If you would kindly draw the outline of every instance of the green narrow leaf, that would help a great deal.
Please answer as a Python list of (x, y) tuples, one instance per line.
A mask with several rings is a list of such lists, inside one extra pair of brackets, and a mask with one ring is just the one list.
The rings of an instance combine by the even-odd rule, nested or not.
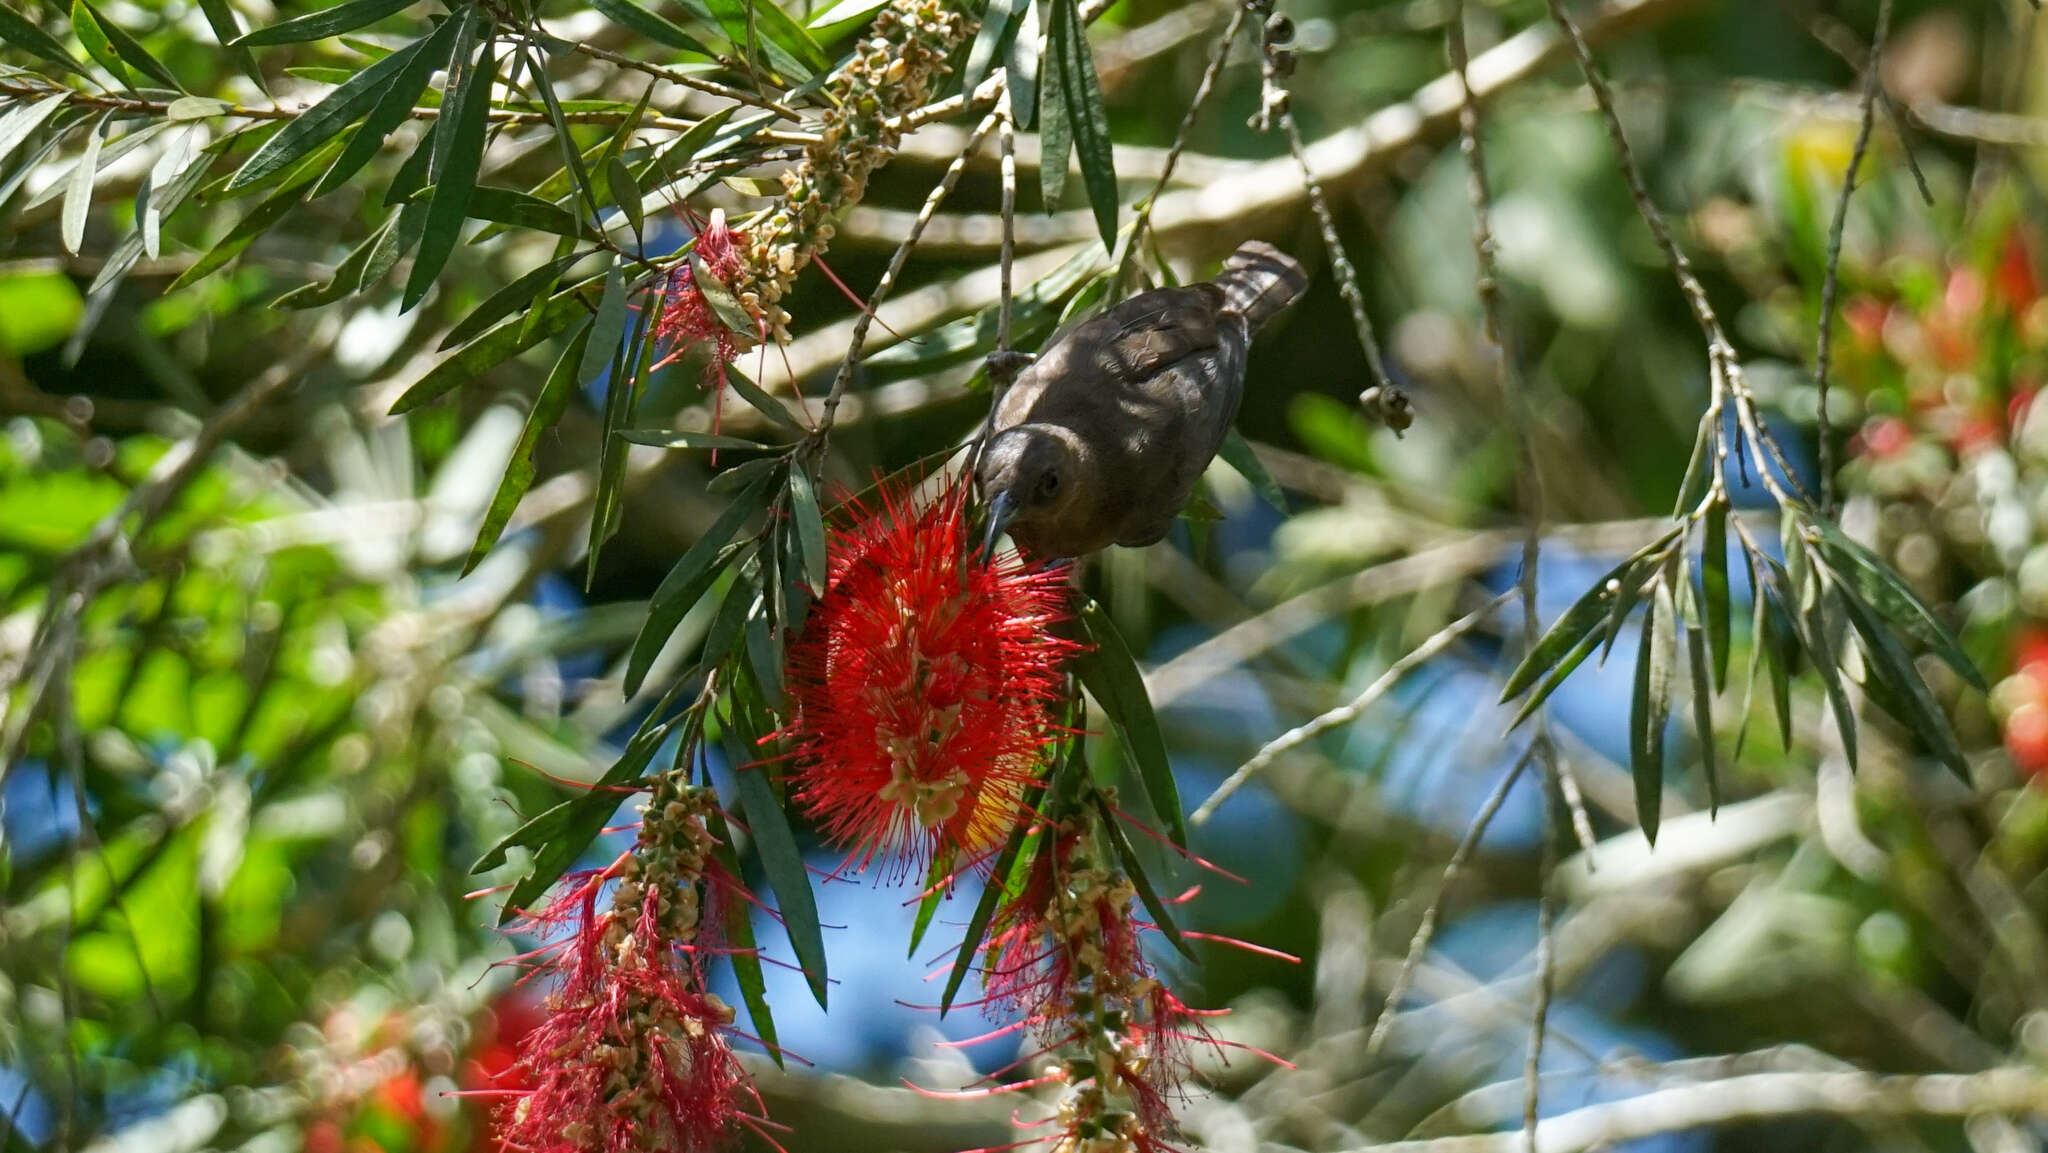
[(824, 593), (828, 567), (825, 529), (813, 480), (806, 469), (799, 464), (792, 467), (789, 477), (792, 509), (797, 531), (796, 536), (804, 572), (813, 593), (819, 595)]
[(749, 666), (771, 709), (780, 714), (783, 708), (784, 686), (784, 654), (777, 632), (765, 616), (765, 599), (749, 618), (746, 626), (745, 641)]
[[(1008, 880), (1021, 864), (1028, 869), (1031, 862), (1024, 852), (1035, 820), (1023, 819), (1018, 821), (994, 863), (975, 909), (968, 922), (940, 1001), (940, 1017), (948, 1012), (968, 973), (1008, 887)], [(1036, 809), (1037, 797), (1035, 792), (1029, 806)]]
[(586, 584), (594, 579), (601, 547), (615, 531), (623, 492), (625, 448), (614, 435), (630, 422), (634, 396), (634, 377), (629, 370), (638, 342), (629, 348), (625, 339), (628, 319), (628, 294), (623, 269), (614, 263), (607, 273), (604, 293), (596, 317), (593, 339), (584, 354), (578, 381), (587, 388), (606, 376), (597, 481), (590, 524)]
[[(941, 904), (951, 895), (953, 888), (950, 879), (956, 866), (953, 856), (946, 846), (941, 846), (927, 870), (923, 890), (925, 895), (921, 898), (910, 936), (906, 956), (914, 958)], [(995, 877), (990, 877), (991, 883), (997, 883)]]
[(6, 114), (0, 114), (0, 161), (5, 161), (13, 151), (24, 143), (48, 120), (69, 102), (68, 94), (60, 93), (31, 105), (9, 109)]
[(95, 13), (81, 0), (74, 0), (71, 9), (72, 31), (91, 58), (124, 86), (132, 86), (133, 79)]
[[(583, 239), (588, 233), (579, 218), (558, 205), (520, 191), (490, 186), (478, 186), (472, 189), (465, 211), (469, 217), (552, 234), (571, 239)], [(431, 198), (435, 190), (429, 189), (415, 195)]]
[[(839, 0), (823, 11), (809, 18), (806, 24), (808, 30), (819, 35), (826, 35), (836, 30), (839, 25), (851, 25), (864, 21), (885, 6), (888, 0)], [(964, 91), (973, 91), (971, 86)]]
[(739, 800), (769, 884), (777, 899), (777, 907), (798, 962), (821, 1009), (827, 1005), (828, 973), (821, 928), (805, 864), (787, 820), (770, 787), (765, 765), (750, 766), (739, 743), (728, 736), (726, 747)]
[(372, 108), (406, 67), (412, 56), (400, 51), (366, 66), (355, 78), (333, 90), (270, 137), (228, 181), (229, 191), (249, 185), (273, 175), (315, 149)]
[(708, 670), (720, 663), (732, 650), (739, 640), (749, 611), (758, 598), (759, 590), (757, 583), (745, 576), (750, 566), (742, 566), (738, 576), (726, 591), (706, 631), (696, 667)]
[(726, 546), (750, 518), (767, 506), (768, 486), (758, 482), (733, 499), (705, 533), (678, 560), (650, 599), (646, 620), (631, 649), (623, 683), (625, 694), (636, 694), (654, 660), (714, 572)]
[(57, 39), (32, 21), (16, 12), (4, 4), (0, 4), (0, 40), (12, 44), (70, 72), (84, 74), (82, 66)]
[(350, 0), (344, 3), (252, 31), (231, 43), (229, 47), (248, 47), (307, 42), (357, 30), (408, 7), (414, 0)]
[(1682, 613), (1692, 693), (1693, 717), (1709, 799), (1710, 816), (1718, 812), (1719, 797), (1718, 774), (1714, 740), (1713, 687), (1710, 681), (1710, 657), (1699, 608), (1693, 604), (1692, 589), (1682, 587), (1678, 595), (1683, 606)]
[(1815, 521), (1820, 533), (1818, 545), (1838, 579), (1885, 619), (1928, 648), (1959, 675), (1980, 691), (1988, 691), (1987, 683), (1951, 632), (1900, 576), (1874, 554), (1830, 522)]
[(74, 0), (74, 19), (79, 8), (85, 10), (122, 61), (135, 70), (154, 79), (169, 89), (183, 91), (183, 87), (166, 67), (158, 61), (130, 34), (92, 7), (90, 0)]
[(1792, 717), (1790, 695), (1790, 680), (1798, 655), (1797, 628), (1784, 593), (1779, 591), (1768, 567), (1760, 573), (1766, 579), (1762, 595), (1770, 610), (1766, 617), (1766, 633), (1763, 639), (1766, 670), (1772, 681), (1772, 701), (1782, 748), (1788, 751), (1792, 748)]
[(801, 434), (805, 431), (803, 427), (784, 405), (770, 396), (750, 379), (735, 365), (727, 365), (724, 373), (727, 384), (751, 407), (775, 423), (793, 432)]
[(506, 286), (491, 294), (450, 331), (437, 348), (441, 352), (464, 342), (482, 332), (522, 305), (529, 303), (535, 295), (560, 279), (573, 266), (592, 254), (586, 252), (572, 254), (548, 262), (522, 275)]
[(1057, 211), (1064, 195), (1069, 155), (1073, 144), (1072, 110), (1067, 103), (1067, 94), (1071, 87), (1064, 75), (1066, 56), (1059, 46), (1064, 40), (1063, 23), (1074, 19), (1074, 5), (1066, 0), (1053, 0), (1042, 63), (1048, 74), (1042, 77), (1038, 93), (1038, 129), (1041, 140), (1040, 186), (1043, 211), (1049, 215)]
[(613, 200), (626, 216), (637, 242), (644, 236), (644, 213), (642, 201), (643, 194), (630, 169), (620, 157), (614, 155), (607, 164), (607, 182)]
[[(395, 215), (396, 225), (384, 234), (367, 267), (360, 288), (367, 288), (381, 283), (402, 257), (416, 247), (424, 231), (429, 205), (425, 201), (403, 204)], [(528, 324), (534, 321), (530, 315)]]
[(1630, 715), (1630, 757), (1639, 825), (1650, 843), (1654, 844), (1661, 817), (1664, 739), (1671, 681), (1672, 617), (1668, 592), (1660, 586), (1648, 606), (1641, 633)]
[[(459, 83), (451, 80), (449, 94), (442, 107), (443, 130), (435, 132), (435, 147), (428, 170), (435, 190), (427, 212), (425, 228), (400, 304), (403, 311), (416, 306), (431, 288), (454, 248), (465, 218), (483, 154), (491, 94), (497, 70), (493, 41), (482, 25), (490, 18), (473, 6), (464, 17), (470, 27), (459, 34), (453, 61), (464, 71)], [(471, 38), (483, 41), (480, 56), (473, 65), (466, 59)]]
[[(559, 100), (545, 69), (545, 61), (536, 56), (530, 58), (532, 82), (540, 94), (564, 162), (561, 175), (576, 192), (580, 193), (586, 208), (594, 215), (600, 206), (582, 156), (577, 147)], [(543, 182), (542, 189), (550, 188), (550, 182)]]
[(1257, 494), (1271, 507), (1284, 515), (1289, 511), (1285, 494), (1256, 455), (1256, 451), (1234, 426), (1228, 431), (1218, 454), (1249, 483)]
[(1731, 634), (1730, 586), (1727, 563), (1727, 519), (1729, 508), (1724, 498), (1710, 504), (1705, 517), (1701, 560), (1702, 604), (1707, 640), (1711, 647), (1713, 680), (1712, 692), (1720, 692), (1726, 684)]
[(538, 846), (530, 872), (510, 891), (501, 918), (501, 925), (532, 906), (583, 853), (618, 807), (619, 797), (609, 786), (627, 784), (639, 780), (670, 732), (670, 725), (654, 723), (674, 698), (672, 693), (637, 731), (618, 761), (587, 792), (540, 815), (485, 855), (475, 868), (481, 872), (502, 863), (509, 848)]
[(1751, 593), (1753, 619), (1738, 731), (1731, 759), (1740, 764), (1755, 702), (1755, 690), (1760, 677), (1764, 674), (1763, 660), (1769, 641), (1768, 599), (1762, 587), (1756, 561), (1745, 543), (1743, 551)]
[[(744, 900), (726, 901), (723, 934), (735, 980), (747, 1009), (753, 1033), (779, 1068), (784, 1067), (784, 1056), (765, 991), (765, 975), (752, 924), (752, 904)], [(706, 826), (713, 838), (713, 855), (723, 869), (734, 879), (744, 876), (732, 845), (732, 835), (721, 812), (712, 806), (706, 814)]]
[[(1120, 203), (1106, 110), (1076, 0), (1053, 0), (1051, 56), (1055, 62), (1055, 74), (1045, 87), (1064, 86), (1062, 103), (1083, 179), (1105, 248), (1114, 248)], [(1059, 163), (1064, 166), (1066, 153), (1062, 150)]]
[[(811, 35), (770, 0), (685, 0), (684, 7), (707, 18), (721, 28), (735, 47), (757, 49), (772, 70), (787, 78), (800, 81), (808, 79), (828, 63)], [(756, 34), (750, 47), (750, 9), (753, 15), (751, 31)]]
[(1532, 715), (1592, 653), (1593, 649), (1601, 643), (1609, 626), (1608, 618), (1603, 615), (1595, 619), (1592, 628), (1576, 641), (1546, 673), (1543, 678), (1526, 697), (1509, 724), (1510, 729), (1518, 727)]
[(230, 47), (242, 34), (237, 16), (227, 0), (199, 0), (199, 5), (219, 45), (226, 50), (238, 69), (256, 85), (259, 91), (268, 92), (267, 83), (251, 52), (245, 47), (240, 48)]
[(1831, 591), (1863, 643), (1864, 655), (1879, 679), (1890, 687), (1898, 703), (1899, 718), (1927, 743), (1938, 759), (1966, 785), (1972, 783), (1968, 767), (1946, 713), (1921, 676), (1910, 656), (1886, 626), (1886, 621), (1839, 587)]
[(1637, 557), (1631, 557), (1612, 569), (1593, 584), (1543, 635), (1512, 672), (1505, 683), (1499, 699), (1504, 702), (1526, 690), (1597, 629), (1609, 615), (1610, 583), (1619, 582), (1637, 562)]
[(1005, 57), (1021, 29), (1023, 12), (1030, 0), (989, 0), (962, 74), (961, 91), (973, 93), (987, 77), (994, 62)]
[(547, 377), (533, 405), (463, 567), (463, 576), (473, 571), (498, 540), (518, 504), (531, 485), (535, 472), (534, 454), (543, 434), (561, 418), (576, 390), (575, 371), (592, 329), (586, 325), (576, 334)]
[(1155, 890), (1121, 822), (1101, 794), (1097, 792), (1095, 800), (1101, 825), (1107, 833), (1114, 849), (1143, 906), (1163, 936), (1184, 956), (1193, 961), (1198, 960), (1171, 917), (1167, 907)]
[(1819, 588), (1819, 577), (1804, 560), (1803, 550), (1796, 550), (1788, 556), (1799, 558), (1806, 575), (1804, 585), (1794, 585), (1795, 600), (1802, 607), (1798, 614), (1802, 640), (1814, 668), (1821, 680), (1835, 718), (1847, 761), (1853, 770), (1857, 764), (1857, 728), (1852, 704), (1844, 688), (1836, 653), (1830, 640)]
[(410, 117), (434, 71), (447, 68), (462, 21), (444, 19), (429, 36), (391, 54), (405, 57), (391, 81), (349, 140), (344, 150), (310, 193), (315, 199), (341, 186), (381, 150), (387, 137)]
[(1091, 648), (1074, 656), (1073, 665), (1083, 684), (1102, 706), (1132, 761), (1154, 811), (1167, 825), (1166, 831), (1175, 845), (1185, 849), (1187, 834), (1184, 813), (1159, 725), (1134, 656), (1114, 625), (1092, 600), (1083, 605), (1077, 617)]
[(395, 229), (398, 223), (397, 214), (393, 214), (338, 264), (332, 277), (326, 284), (306, 284), (282, 294), (271, 302), (271, 307), (296, 310), (321, 306), (346, 297), (359, 288), (375, 254), (384, 242), (386, 235)]
[(70, 176), (61, 212), (60, 239), (67, 252), (77, 256), (83, 241), (105, 130), (112, 114), (108, 113), (100, 118), (87, 132), (83, 151)]
[(763, 476), (784, 466), (787, 457), (779, 455), (750, 461), (722, 470), (706, 484), (706, 492), (717, 494), (737, 491), (753, 483)]
[(598, 474), (587, 547), (586, 590), (594, 584), (602, 546), (616, 534), (622, 516), (628, 447), (616, 434), (633, 421), (637, 404), (637, 382), (645, 378), (645, 366), (652, 358), (641, 355), (652, 348), (648, 324), (637, 325), (630, 338), (621, 342), (610, 363), (605, 399)]
[(734, 437), (705, 433), (658, 429), (623, 429), (617, 434), (624, 440), (630, 443), (652, 447), (672, 449), (730, 449), (746, 451), (767, 451), (771, 446)]
[(309, 177), (287, 183), (246, 214), (197, 261), (178, 276), (166, 291), (174, 292), (197, 282), (225, 265), (245, 250), (259, 237), (280, 222), (304, 200), (304, 185)]
[(427, 372), (393, 403), (390, 414), (397, 415), (417, 409), (459, 386), (479, 377), (484, 371), (569, 328), (578, 319), (588, 314), (579, 298), (581, 285), (561, 292), (530, 317), (514, 317), (494, 327)]
[(1618, 638), (1624, 630), (1626, 619), (1640, 601), (1642, 592), (1650, 577), (1656, 570), (1656, 564), (1632, 560), (1631, 564), (1612, 578), (1613, 594), (1607, 615), (1606, 630), (1599, 662), (1603, 666)]
[(657, 44), (673, 49), (711, 56), (717, 55), (700, 40), (672, 22), (643, 8), (629, 0), (592, 0), (591, 6), (612, 22)]

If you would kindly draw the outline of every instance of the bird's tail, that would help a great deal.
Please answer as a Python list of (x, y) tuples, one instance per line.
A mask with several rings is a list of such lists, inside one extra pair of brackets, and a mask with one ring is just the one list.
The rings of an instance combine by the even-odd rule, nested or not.
[(1257, 332), (1266, 321), (1293, 302), (1307, 287), (1307, 275), (1299, 263), (1272, 245), (1259, 241), (1246, 241), (1226, 260), (1215, 282), (1226, 294), (1226, 309), (1244, 316), (1251, 331)]

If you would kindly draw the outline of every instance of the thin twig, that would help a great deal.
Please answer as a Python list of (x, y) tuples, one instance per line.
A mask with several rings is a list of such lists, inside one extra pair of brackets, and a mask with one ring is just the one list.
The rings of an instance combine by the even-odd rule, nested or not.
[(1386, 389), (1392, 388), (1372, 323), (1367, 313), (1357, 273), (1341, 241), (1323, 189), (1309, 160), (1303, 138), (1292, 111), (1281, 112), (1279, 119), (1302, 175), (1302, 180), (1321, 232), (1340, 291), (1349, 308), (1374, 386)]
[(1001, 70), (994, 116), (998, 118), (1001, 192), (1000, 207), (1001, 227), (996, 348), (986, 361), (990, 382), (990, 403), (967, 456), (966, 475), (975, 476), (1002, 399), (1018, 370), (1016, 360), (1012, 355), (1013, 295), (1017, 169), (1015, 150), (1015, 118), (1007, 65)]
[(1843, 177), (1830, 228), (1817, 337), (1816, 365), (1818, 398), (1817, 425), (1820, 510), (1823, 517), (1833, 517), (1835, 501), (1834, 458), (1828, 404), (1833, 322), (1839, 282), (1839, 264), (1850, 200), (1856, 188), (1856, 179), (1874, 130), (1876, 102), (1880, 93), (1880, 69), (1892, 11), (1892, 0), (1880, 0), (1871, 47), (1864, 64), (1859, 129)]
[(1281, 755), (1328, 730), (1352, 722), (1397, 685), (1406, 674), (1437, 655), (1492, 616), (1494, 612), (1518, 594), (1512, 591), (1500, 594), (1486, 604), (1447, 625), (1394, 662), (1353, 700), (1330, 710), (1268, 742), (1215, 789), (1188, 818), (1192, 824), (1204, 825), (1220, 805)]
[[(1617, 164), (1641, 219), (1647, 224), (1706, 340), (1713, 392), (1709, 411), (1718, 412), (1725, 388), (1734, 401), (1740, 432), (1758, 460), (1758, 481), (1781, 504), (1805, 503), (1794, 495), (1799, 483), (1774, 439), (1765, 433), (1755, 411), (1755, 402), (1736, 352), (1690, 262), (1652, 198), (1617, 111), (1613, 90), (1594, 59), (1587, 37), (1566, 11), (1561, 0), (1547, 0), (1548, 11), (1574, 52), (1615, 151)], [(1783, 476), (1774, 475), (1766, 462), (1777, 462)], [(1712, 433), (1719, 442), (1718, 417)]]
[[(1557, 905), (1555, 877), (1558, 849), (1556, 801), (1550, 788), (1545, 788), (1542, 810), (1543, 841), (1538, 878), (1539, 890), (1536, 953), (1537, 979), (1524, 1068), (1523, 1128), (1527, 1153), (1539, 1153), (1537, 1140), (1541, 1086), (1541, 1065), (1556, 977), (1555, 921)], [(1538, 736), (1539, 745), (1547, 742)]]
[[(1457, 0), (1445, 28), (1448, 54), (1463, 94), (1459, 116), (1460, 150), (1466, 165), (1472, 210), (1477, 294), (1482, 308), (1484, 336), (1495, 344), (1499, 381), (1517, 429), (1520, 453), (1518, 484), (1526, 526), (1518, 586), (1523, 606), (1524, 648), (1534, 649), (1541, 630), (1538, 601), (1541, 540), (1547, 513), (1534, 426), (1537, 419), (1503, 313), (1496, 241), (1491, 228), (1493, 200), (1483, 152), (1480, 105), (1469, 81), (1470, 60), (1464, 25), (1464, 0)], [(1539, 706), (1534, 721), (1534, 746), (1541, 761), (1546, 781), (1565, 799), (1581, 848), (1590, 852), (1594, 839), (1580, 788), (1569, 767), (1557, 755), (1549, 734), (1546, 711)]]
[(753, 93), (616, 53), (584, 41), (573, 43), (574, 52), (601, 60), (682, 86), (774, 112), (793, 122), (802, 123), (802, 115), (788, 106)]
[(1206, 105), (1239, 35), (1249, 9), (1244, 3), (1233, 4), (1232, 15), (1212, 55), (1180, 124), (1152, 190), (1139, 204), (1124, 255), (1111, 283), (1120, 288), (1128, 287), (1130, 274), (1146, 237), (1156, 202), (1170, 181), (1199, 117)]
[(821, 443), (829, 433), (839, 405), (861, 359), (868, 331), (880, 306), (887, 297), (921, 236), (924, 228), (965, 170), (967, 157), (997, 124), (998, 116), (992, 113), (985, 117), (927, 197), (910, 231), (899, 245), (870, 298), (855, 320), (848, 350), (823, 406), (823, 413), (814, 438)]
[[(1768, 1121), (1807, 1115), (1828, 1115), (1852, 1118), (1957, 1118), (1985, 1114), (2048, 1116), (2048, 1079), (2032, 1068), (2004, 1067), (1979, 1073), (1883, 1076), (1864, 1072), (1773, 1072), (1726, 1078), (1701, 1084), (1673, 1086), (1544, 1118), (1536, 1127), (1535, 1148), (1540, 1153), (1583, 1153), (1657, 1135), (1725, 1124)], [(1526, 1146), (1522, 1132), (1499, 1132), (1373, 1145), (1351, 1153), (1515, 1153)]]
[(1368, 1036), (1358, 1061), (1361, 1066), (1370, 1066), (1387, 1039), (1401, 1002), (1432, 939), (1441, 914), (1441, 908), (1453, 885), (1480, 842), (1486, 830), (1527, 767), (1530, 757), (1525, 755), (1517, 759), (1486, 799), (1446, 864), (1436, 894), (1424, 911), (1421, 923), (1410, 941), (1408, 951)]

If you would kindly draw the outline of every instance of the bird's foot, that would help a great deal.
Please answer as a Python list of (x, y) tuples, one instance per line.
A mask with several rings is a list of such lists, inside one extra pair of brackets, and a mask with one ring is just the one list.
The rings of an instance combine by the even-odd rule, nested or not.
[(1017, 377), (1035, 361), (1036, 357), (1032, 354), (1016, 350), (999, 350), (986, 355), (985, 366), (993, 386), (999, 390), (1014, 382)]

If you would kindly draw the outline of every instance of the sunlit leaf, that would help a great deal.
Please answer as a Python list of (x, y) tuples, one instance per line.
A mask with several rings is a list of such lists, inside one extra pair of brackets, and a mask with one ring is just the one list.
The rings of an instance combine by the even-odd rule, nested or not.
[(316, 198), (340, 187), (381, 150), (388, 136), (410, 117), (434, 72), (448, 67), (463, 22), (455, 19), (443, 20), (430, 35), (391, 54), (406, 57), (331, 167), (313, 189), (312, 196)]
[(353, 80), (332, 90), (321, 100), (285, 124), (246, 161), (229, 182), (229, 189), (251, 184), (278, 172), (315, 149), (374, 107), (405, 70), (415, 53), (401, 51), (367, 65)]
[[(1056, 105), (1072, 144), (1105, 248), (1114, 247), (1120, 206), (1107, 113), (1076, 0), (1051, 0), (1047, 63), (1050, 70), (1041, 87), (1042, 107)], [(1041, 176), (1049, 210), (1054, 206), (1053, 185), (1047, 182), (1053, 164), (1058, 163), (1062, 188), (1068, 148), (1047, 143)], [(1056, 101), (1048, 93), (1060, 92)], [(1049, 138), (1051, 129), (1041, 128)]]
[(33, 22), (4, 4), (0, 4), (0, 40), (25, 50), (67, 71), (83, 74), (83, 68), (58, 40)]
[(312, 41), (359, 29), (407, 8), (414, 0), (349, 0), (347, 2), (252, 31), (232, 43), (229, 47), (251, 47)]

